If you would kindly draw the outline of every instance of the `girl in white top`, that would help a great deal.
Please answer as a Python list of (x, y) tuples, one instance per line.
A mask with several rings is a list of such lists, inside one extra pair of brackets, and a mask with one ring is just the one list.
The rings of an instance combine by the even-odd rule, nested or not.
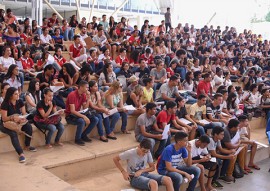
[(194, 58), (193, 62), (193, 66), (191, 68), (192, 72), (201, 71), (202, 73), (202, 69), (200, 65), (199, 67), (199, 59), (198, 58)]
[(5, 80), (3, 81), (9, 83), (10, 87), (14, 87), (19, 90), (18, 91), (20, 94), (21, 92), (21, 84), (19, 76), (19, 69), (17, 65), (13, 64), (9, 67), (9, 68), (6, 75), (5, 76)]
[(7, 72), (9, 67), (11, 66), (9, 65), (15, 64), (15, 62), (14, 58), (10, 57), (11, 55), (11, 48), (9, 46), (5, 46), (4, 48), (3, 46), (3, 56), (0, 57), (0, 72), (5, 72), (5, 73)]
[(41, 99), (40, 82), (34, 79), (30, 81), (28, 89), (28, 92), (27, 92), (25, 97), (26, 101), (26, 108), (28, 113), (30, 113), (34, 114), (36, 111), (36, 106), (37, 104)]
[(230, 73), (228, 72), (224, 72), (224, 80), (223, 84), (227, 87), (232, 85), (232, 83), (230, 79)]
[(193, 81), (194, 77), (193, 72), (190, 72), (190, 71), (186, 73), (186, 77), (183, 83), (183, 86), (184, 90), (193, 91), (194, 89), (194, 83)]
[(259, 102), (260, 94), (258, 91), (258, 87), (257, 84), (251, 84), (250, 89), (250, 91), (244, 93), (243, 97), (244, 97), (245, 104), (248, 106), (250, 106), (254, 108), (258, 107), (259, 106)]

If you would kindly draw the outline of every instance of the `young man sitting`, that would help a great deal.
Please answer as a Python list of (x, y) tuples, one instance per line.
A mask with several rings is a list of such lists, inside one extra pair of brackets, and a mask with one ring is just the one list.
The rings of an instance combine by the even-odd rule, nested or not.
[(245, 169), (246, 171), (251, 173), (252, 172), (250, 168), (257, 169), (255, 170), (260, 170), (260, 168), (254, 163), (254, 159), (257, 149), (257, 143), (254, 141), (250, 140), (250, 126), (248, 121), (248, 117), (244, 115), (240, 115), (238, 118), (239, 122), (239, 132), (241, 140), (241, 143), (246, 144), (251, 146), (250, 160), (249, 161), (248, 165), (245, 165)]
[(166, 110), (162, 110), (158, 115), (157, 118), (157, 122), (158, 126), (160, 129), (164, 129), (166, 125), (171, 124), (171, 127), (174, 127), (169, 130), (173, 133), (179, 132), (179, 130), (183, 130), (185, 129), (181, 126), (177, 124), (176, 119), (175, 113), (176, 113), (177, 108), (177, 104), (173, 101), (168, 101), (166, 104)]
[(232, 153), (236, 152), (236, 151), (239, 147), (243, 146), (243, 148), (233, 160), (230, 160), (230, 161), (226, 174), (226, 176), (219, 176), (221, 177), (219, 178), (227, 183), (234, 181), (234, 177), (232, 176), (236, 160), (237, 158), (240, 167), (243, 169), (245, 174), (247, 174), (249, 173), (244, 170), (246, 151), (247, 153), (247, 145), (242, 145), (241, 142), (239, 134), (238, 130), (239, 122), (237, 119), (231, 119), (228, 124), (228, 125), (224, 130), (224, 137), (222, 141), (221, 142), (223, 147), (224, 147), (227, 149), (232, 150)]
[[(163, 130), (158, 127), (157, 124), (155, 115), (156, 113), (156, 104), (154, 103), (147, 103), (145, 107), (146, 107), (146, 113), (142, 114), (137, 118), (135, 126), (135, 137), (138, 142), (140, 142), (145, 139), (149, 140), (151, 144), (151, 146), (150, 150), (152, 154), (155, 158), (158, 158), (162, 152), (165, 147), (166, 146), (170, 144), (170, 142), (171, 136), (168, 136), (168, 139), (162, 139), (162, 134)], [(156, 152), (154, 154), (154, 147), (157, 141), (158, 143), (159, 141), (159, 146)]]
[(166, 101), (164, 102), (171, 101), (176, 101), (174, 100), (178, 97), (180, 97), (178, 90), (178, 86), (179, 80), (177, 76), (176, 75), (172, 75), (174, 76), (171, 76), (168, 83), (166, 83), (162, 84), (158, 92), (156, 97), (156, 101)]
[[(234, 151), (233, 150), (229, 150), (222, 148), (221, 143), (221, 141), (224, 137), (224, 129), (221, 127), (217, 127), (214, 127), (211, 134), (212, 134), (212, 137), (210, 137), (210, 142), (208, 145), (208, 150), (212, 157), (216, 157), (218, 165), (221, 166), (222, 163), (222, 165), (221, 172), (218, 167), (212, 181), (212, 185), (217, 188), (223, 188), (223, 185), (217, 180), (219, 177), (219, 175), (223, 177), (227, 174), (226, 173), (230, 160), (234, 159), (236, 157), (233, 155)], [(221, 160), (223, 160), (223, 164), (222, 162)]]
[[(98, 122), (98, 118), (93, 115), (88, 114), (84, 114), (80, 112), (79, 112), (82, 106), (84, 110), (85, 109), (88, 108), (89, 104), (90, 97), (90, 93), (88, 91), (89, 87), (87, 82), (83, 80), (78, 84), (78, 89), (70, 93), (69, 94), (66, 101), (66, 111), (65, 109), (66, 119), (67, 123), (75, 125), (77, 125), (77, 128), (75, 138), (75, 143), (81, 146), (85, 146), (85, 142), (89, 142), (93, 141), (86, 135), (90, 134), (91, 130), (96, 126)], [(86, 125), (86, 129), (83, 131), (85, 127)]]
[(188, 144), (188, 136), (189, 135), (184, 132), (179, 132), (175, 134), (175, 144), (172, 144), (166, 147), (163, 152), (158, 161), (158, 165), (157, 169), (159, 174), (164, 175), (171, 177), (171, 178), (173, 182), (173, 186), (175, 191), (179, 191), (180, 187), (180, 186), (183, 182), (184, 176), (189, 181), (189, 185), (187, 189), (187, 191), (194, 191), (196, 184), (201, 172), (199, 167), (193, 166), (192, 167), (191, 146), (189, 142)]
[[(213, 177), (215, 173), (217, 166), (216, 162), (214, 162), (210, 161), (211, 157), (211, 156), (208, 152), (207, 147), (210, 142), (210, 140), (208, 136), (207, 135), (203, 135), (198, 138), (188, 142), (191, 144), (192, 164), (196, 164), (196, 166), (200, 168), (201, 172), (199, 179), (200, 187), (201, 187), (201, 191), (207, 191), (205, 190), (213, 191), (217, 191), (211, 185)], [(209, 170), (208, 175), (206, 186), (204, 184), (204, 169), (208, 169)]]
[(221, 109), (220, 105), (221, 105), (223, 101), (223, 97), (222, 94), (218, 93), (217, 92), (214, 96), (214, 100), (206, 106), (207, 110), (207, 116), (209, 120), (210, 120), (213, 125), (214, 126), (218, 126), (225, 127), (225, 124), (228, 124), (228, 119), (221, 115)]
[[(146, 139), (143, 139), (138, 147), (124, 152), (113, 158), (113, 160), (116, 166), (122, 173), (123, 177), (126, 181), (130, 181), (130, 185), (135, 188), (142, 190), (158, 191), (158, 185), (165, 185), (167, 191), (173, 191), (173, 185), (170, 177), (149, 173), (154, 171), (155, 167), (151, 153), (149, 152), (152, 146), (150, 141)], [(119, 162), (121, 160), (127, 160), (127, 170), (125, 170)], [(149, 167), (145, 166), (148, 162)]]

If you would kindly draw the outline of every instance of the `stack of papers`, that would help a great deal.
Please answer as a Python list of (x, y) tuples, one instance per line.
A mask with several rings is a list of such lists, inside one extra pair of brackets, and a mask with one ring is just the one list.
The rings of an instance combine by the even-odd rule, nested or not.
[(60, 112), (64, 112), (65, 110), (66, 109), (61, 109), (57, 111), (51, 115), (48, 116), (48, 118), (49, 118), (56, 115), (60, 115)]
[(50, 88), (53, 92), (54, 93), (58, 92), (60, 89), (64, 88), (64, 86), (50, 86)]
[(169, 134), (168, 136), (168, 134), (170, 129), (170, 124), (169, 124), (167, 125), (166, 125), (163, 131), (162, 135), (162, 139), (168, 139)]
[(179, 120), (183, 123), (186, 124), (186, 125), (192, 123), (190, 121), (184, 118), (180, 118)]
[(204, 119), (203, 120), (199, 120), (199, 122), (204, 124), (207, 125), (205, 124), (210, 124), (210, 122)]
[(132, 105), (125, 105), (124, 108), (129, 111), (133, 111), (137, 109)]
[(103, 117), (106, 118), (112, 115), (113, 115), (113, 114), (118, 112), (117, 108), (113, 108), (115, 109), (111, 109), (109, 112), (109, 115), (108, 115), (104, 113), (103, 112)]

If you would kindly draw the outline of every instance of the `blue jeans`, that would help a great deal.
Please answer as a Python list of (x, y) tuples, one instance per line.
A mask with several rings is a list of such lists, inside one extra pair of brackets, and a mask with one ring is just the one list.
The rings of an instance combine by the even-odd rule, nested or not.
[[(218, 165), (215, 173), (213, 177), (213, 181), (215, 181), (221, 176), (226, 176), (226, 174), (228, 167), (230, 163), (230, 160), (226, 159), (222, 160), (222, 159), (217, 158), (217, 163)], [(221, 166), (221, 170), (220, 168)]]
[(102, 122), (103, 121), (102, 114), (98, 113), (97, 114), (96, 112), (95, 117), (99, 118), (98, 119), (97, 127), (99, 136), (103, 136), (104, 135), (103, 131), (103, 127)]
[(161, 87), (162, 83), (154, 83), (153, 89), (154, 91), (153, 96), (155, 101), (156, 94), (156, 91)]
[(225, 128), (225, 123), (221, 122), (211, 122), (211, 123), (213, 127), (213, 128), (217, 126), (224, 128)]
[(198, 131), (200, 135), (201, 136), (205, 134), (205, 130), (204, 127), (203, 127), (199, 125), (197, 125), (197, 127), (196, 131)]
[(64, 37), (65, 42), (66, 41), (68, 41), (71, 40), (69, 41), (73, 40), (74, 34), (74, 28), (69, 29), (68, 27), (64, 32), (65, 33), (62, 33)]
[[(103, 123), (105, 128), (106, 134), (109, 135), (112, 131), (113, 133), (114, 127), (115, 129), (116, 124), (120, 117), (120, 114), (118, 113), (116, 113), (108, 117), (103, 119)], [(110, 121), (111, 119), (111, 123)]]
[[(194, 176), (194, 177), (190, 183), (187, 189), (187, 191), (194, 191), (196, 184), (201, 172), (199, 168), (195, 166), (189, 166), (191, 167), (183, 166), (178, 166), (177, 169), (182, 171), (186, 172), (191, 175), (192, 173)], [(183, 176), (180, 174), (176, 172), (170, 172), (166, 171), (164, 175), (168, 176), (172, 179), (173, 185), (175, 191), (179, 191), (181, 185), (183, 181)]]
[(55, 142), (59, 142), (60, 139), (64, 131), (64, 127), (62, 123), (60, 121), (59, 123), (55, 125), (51, 124), (47, 125), (40, 125), (40, 129), (41, 128), (48, 131), (47, 135), (46, 136), (46, 144), (50, 144), (53, 133), (57, 130), (58, 130), (57, 133), (57, 134), (55, 138)]
[[(20, 144), (17, 132), (11, 130), (4, 127), (2, 123), (0, 123), (0, 130), (4, 133), (10, 136), (11, 142), (18, 155), (22, 154), (23, 152), (23, 150)], [(32, 125), (31, 127), (30, 123), (27, 123), (23, 126), (22, 126), (21, 130), (28, 134), (28, 135), (32, 136)], [(30, 146), (31, 138), (27, 136), (25, 136), (25, 142), (24, 142), (26, 147)]]
[(53, 100), (57, 103), (55, 104), (63, 109), (65, 109), (65, 103), (63, 99), (60, 95), (54, 95), (53, 98)]
[[(171, 136), (168, 137), (168, 139), (160, 140), (155, 139), (151, 138), (145, 137), (141, 134), (136, 137), (136, 138), (138, 142), (140, 142), (144, 139), (148, 139), (151, 143), (151, 146), (150, 151), (154, 157), (158, 158), (161, 154), (166, 146), (169, 145), (170, 145), (171, 141)], [(156, 143), (157, 142), (159, 141), (159, 146), (156, 152), (154, 154), (154, 147)]]
[(68, 124), (77, 125), (77, 128), (75, 137), (75, 141), (78, 140), (79, 140), (83, 137), (86, 137), (97, 124), (98, 122), (98, 118), (94, 116), (86, 115), (89, 118), (90, 122), (90, 123), (87, 128), (83, 131), (84, 128), (86, 124), (83, 118), (81, 118), (71, 114), (72, 115), (67, 116), (66, 119), (66, 120)]
[(154, 180), (159, 184), (157, 185), (162, 185), (163, 176), (162, 175), (146, 173), (142, 173), (139, 177), (133, 177), (130, 182), (130, 185), (135, 188), (142, 190), (150, 190), (150, 188), (149, 184), (150, 180)]
[(186, 68), (184, 67), (177, 66), (176, 71), (176, 73), (179, 73), (182, 81), (183, 79), (184, 81), (186, 74)]
[(113, 70), (115, 74), (118, 74), (121, 70), (121, 68), (114, 68)]

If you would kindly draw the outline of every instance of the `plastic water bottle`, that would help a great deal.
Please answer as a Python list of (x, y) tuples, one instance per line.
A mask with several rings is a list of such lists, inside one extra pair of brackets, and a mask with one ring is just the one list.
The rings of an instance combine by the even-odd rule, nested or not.
[[(184, 183), (188, 183), (188, 180), (185, 176), (184, 181)], [(191, 174), (192, 180), (194, 178), (194, 174)]]
[(266, 134), (267, 134), (269, 145), (270, 143), (270, 131), (267, 131)]

